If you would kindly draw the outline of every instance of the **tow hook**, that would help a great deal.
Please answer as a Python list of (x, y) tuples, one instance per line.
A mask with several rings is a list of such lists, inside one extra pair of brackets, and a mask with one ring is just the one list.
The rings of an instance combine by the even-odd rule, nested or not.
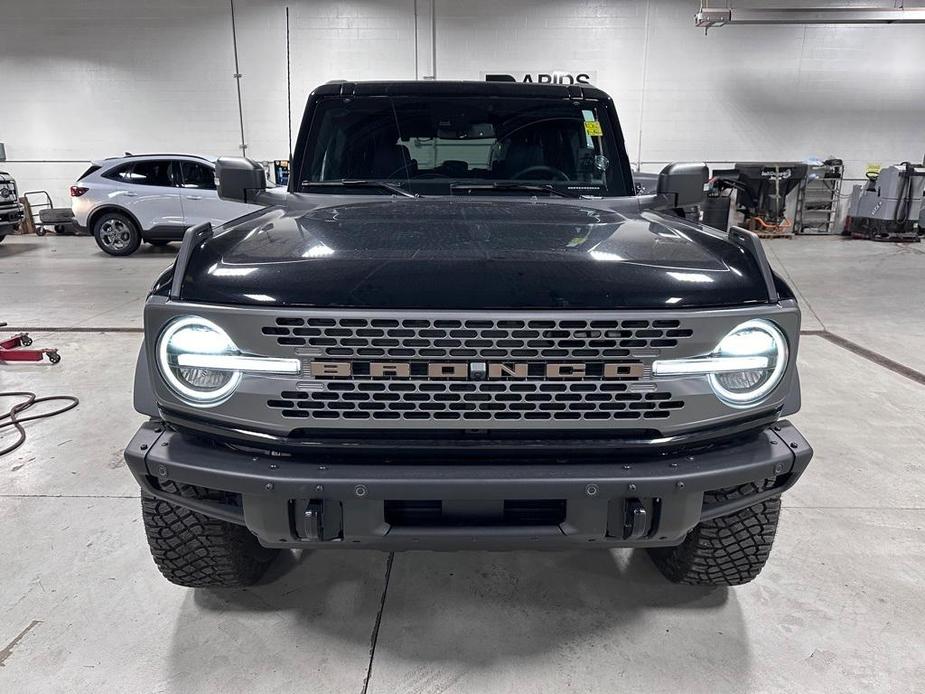
[(323, 538), (323, 527), (322, 523), (323, 515), (323, 501), (316, 499), (309, 501), (303, 515), (303, 522), (304, 538), (310, 541), (321, 541)]
[(648, 514), (642, 502), (638, 499), (627, 499), (625, 510), (624, 539), (629, 540), (633, 540), (643, 538), (646, 532), (648, 524)]

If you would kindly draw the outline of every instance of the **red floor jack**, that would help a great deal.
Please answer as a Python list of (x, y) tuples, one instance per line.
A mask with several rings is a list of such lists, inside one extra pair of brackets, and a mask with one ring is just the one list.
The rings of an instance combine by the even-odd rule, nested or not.
[[(42, 361), (45, 355), (52, 364), (57, 364), (62, 359), (55, 348), (47, 348), (27, 349), (34, 343), (27, 333), (20, 333), (4, 340), (0, 340), (0, 362), (28, 362)], [(7, 324), (0, 323), (0, 329)]]

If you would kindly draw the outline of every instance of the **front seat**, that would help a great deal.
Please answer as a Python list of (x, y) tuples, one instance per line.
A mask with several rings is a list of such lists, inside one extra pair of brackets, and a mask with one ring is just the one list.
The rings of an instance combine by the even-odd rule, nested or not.
[(539, 142), (531, 142), (530, 138), (522, 137), (509, 143), (505, 156), (497, 170), (500, 178), (510, 179), (520, 172), (531, 167), (545, 164), (545, 158), (542, 146)]
[(396, 178), (406, 178), (412, 174), (412, 162), (408, 148), (403, 145), (386, 143), (378, 145), (374, 152), (369, 177), (379, 179)]

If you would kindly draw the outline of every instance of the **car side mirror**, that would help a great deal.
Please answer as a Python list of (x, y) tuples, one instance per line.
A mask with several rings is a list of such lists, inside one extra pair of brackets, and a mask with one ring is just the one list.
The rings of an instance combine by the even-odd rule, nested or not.
[(676, 208), (699, 205), (704, 198), (709, 177), (709, 169), (704, 163), (672, 163), (665, 167), (659, 174), (656, 193), (665, 199), (667, 207)]
[(215, 172), (218, 194), (221, 199), (238, 202), (249, 203), (255, 203), (257, 195), (267, 189), (266, 173), (263, 167), (258, 163), (250, 159), (237, 157), (224, 157), (217, 160)]

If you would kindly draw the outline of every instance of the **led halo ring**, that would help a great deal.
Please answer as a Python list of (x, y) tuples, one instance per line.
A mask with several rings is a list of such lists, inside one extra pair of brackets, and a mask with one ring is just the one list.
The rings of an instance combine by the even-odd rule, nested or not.
[(171, 321), (162, 332), (158, 339), (157, 348), (157, 358), (158, 366), (162, 376), (170, 388), (187, 403), (196, 406), (213, 406), (218, 404), (232, 393), (240, 383), (242, 376), (241, 371), (232, 371), (229, 381), (217, 389), (210, 391), (202, 391), (191, 388), (175, 375), (168, 360), (168, 346), (172, 337), (182, 329), (191, 326), (203, 327), (225, 338), (236, 356), (238, 351), (233, 342), (224, 330), (214, 323), (206, 319), (196, 316), (186, 316)]
[(752, 406), (767, 396), (780, 382), (787, 366), (789, 355), (788, 347), (786, 338), (782, 331), (772, 322), (762, 319), (753, 319), (738, 325), (724, 337), (714, 351), (714, 356), (718, 356), (723, 342), (735, 335), (746, 330), (755, 330), (760, 331), (771, 337), (774, 342), (777, 354), (773, 369), (767, 379), (755, 389), (740, 393), (730, 391), (719, 382), (720, 372), (709, 373), (709, 382), (716, 395), (727, 404), (734, 407)]

